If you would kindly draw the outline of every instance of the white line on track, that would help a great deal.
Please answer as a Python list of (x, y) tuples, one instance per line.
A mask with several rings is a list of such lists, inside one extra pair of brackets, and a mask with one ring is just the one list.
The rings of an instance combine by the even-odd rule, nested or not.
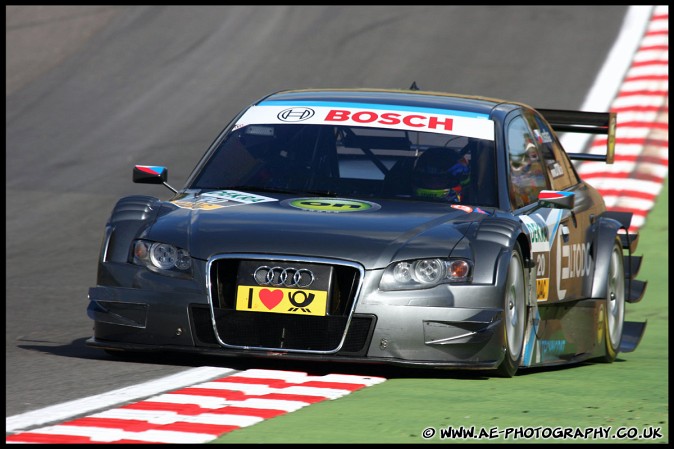
[[(621, 31), (586, 98), (580, 110), (595, 112), (607, 110), (619, 90), (625, 74), (629, 68), (633, 57), (637, 50), (653, 10), (653, 6), (630, 6), (626, 15)], [(563, 147), (572, 153), (582, 150), (592, 136), (588, 134), (566, 133), (559, 136)]]
[[(628, 211), (634, 213), (629, 231), (635, 231), (642, 227), (668, 172), (668, 5), (630, 6), (619, 36), (581, 109), (588, 111), (598, 111), (611, 110), (619, 113), (615, 141), (615, 164), (609, 165), (592, 162), (575, 163), (578, 173), (604, 197), (608, 210)], [(576, 152), (583, 151), (592, 137), (588, 134), (567, 134), (559, 137), (567, 151)], [(589, 153), (605, 154), (606, 138), (595, 138), (590, 143)], [(653, 189), (643, 191), (638, 188), (653, 184)]]
[(67, 402), (6, 418), (6, 432), (13, 432), (52, 422), (61, 421), (90, 412), (108, 407), (162, 393), (168, 390), (175, 390), (236, 372), (229, 368), (207, 367), (199, 367), (141, 384), (123, 388), (97, 395)]

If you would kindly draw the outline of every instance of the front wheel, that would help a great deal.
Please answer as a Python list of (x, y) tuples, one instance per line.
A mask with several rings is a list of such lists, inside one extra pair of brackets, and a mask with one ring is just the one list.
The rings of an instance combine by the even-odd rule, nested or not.
[(605, 330), (606, 353), (603, 359), (607, 362), (612, 362), (616, 359), (622, 337), (623, 329), (625, 306), (625, 279), (623, 261), (623, 253), (622, 246), (619, 239), (616, 239), (609, 263), (609, 267), (607, 281), (607, 296), (605, 302), (605, 312), (604, 316)]
[(520, 247), (517, 243), (512, 253), (508, 269), (504, 299), (503, 325), (502, 330), (504, 334), (505, 350), (504, 359), (497, 369), (497, 375), (504, 377), (513, 377), (517, 372), (522, 355), (526, 324), (526, 287), (522, 255)]

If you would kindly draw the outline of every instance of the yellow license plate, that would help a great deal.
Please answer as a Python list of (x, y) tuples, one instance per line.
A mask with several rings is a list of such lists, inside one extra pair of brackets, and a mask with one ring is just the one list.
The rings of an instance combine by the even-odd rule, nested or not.
[(237, 289), (236, 302), (236, 310), (241, 311), (267, 312), (303, 315), (325, 316), (327, 308), (327, 292), (318, 290), (309, 290), (239, 285)]

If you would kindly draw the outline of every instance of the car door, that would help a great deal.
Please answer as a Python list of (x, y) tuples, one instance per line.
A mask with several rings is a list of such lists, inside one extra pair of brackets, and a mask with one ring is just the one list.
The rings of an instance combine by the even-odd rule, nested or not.
[[(580, 183), (568, 160), (564, 161), (555, 136), (546, 124), (531, 111), (521, 110), (507, 121), (505, 139), (508, 159), (509, 193), (512, 209), (524, 224), (531, 242), (532, 257), (536, 265), (536, 298), (539, 303), (549, 303), (579, 299), (583, 296), (583, 286), (590, 278), (592, 264), (587, 230), (589, 226), (591, 212), (587, 205), (592, 202), (586, 187)], [(538, 194), (544, 190), (559, 190), (574, 193), (575, 204), (572, 210), (544, 206), (538, 202)]]
[(552, 277), (555, 281), (551, 285), (550, 298), (558, 301), (584, 298), (589, 290), (594, 271), (591, 225), (604, 209), (603, 199), (591, 185), (581, 181), (574, 167), (555, 134), (544, 119), (538, 114), (532, 113), (527, 117), (536, 142), (540, 150), (546, 170), (549, 176), (552, 190), (570, 192), (574, 194), (574, 209), (562, 213), (557, 237), (552, 241), (551, 262), (555, 269)]

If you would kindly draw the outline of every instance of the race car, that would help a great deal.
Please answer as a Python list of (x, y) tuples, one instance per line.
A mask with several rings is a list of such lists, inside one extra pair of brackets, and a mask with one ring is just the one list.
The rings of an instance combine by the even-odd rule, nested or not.
[[(631, 213), (607, 211), (599, 192), (579, 177), (572, 160), (613, 162), (617, 114), (533, 108), (518, 102), (413, 89), (313, 89), (275, 92), (244, 108), (214, 140), (180, 190), (170, 186), (164, 165), (135, 165), (133, 182), (164, 185), (172, 191), (167, 201), (146, 195), (126, 196), (117, 202), (105, 227), (95, 287), (89, 289), (87, 314), (94, 322), (94, 334), (86, 344), (111, 352), (166, 351), (242, 357), (386, 364), (428, 368), (479, 370), (495, 376), (511, 377), (524, 368), (570, 364), (590, 360), (613, 362), (619, 353), (636, 349), (647, 323), (625, 321), (626, 303), (640, 302), (647, 284), (636, 279), (643, 256), (634, 255), (639, 233), (630, 231)], [(560, 132), (606, 134), (606, 154), (566, 153), (557, 136)]]

